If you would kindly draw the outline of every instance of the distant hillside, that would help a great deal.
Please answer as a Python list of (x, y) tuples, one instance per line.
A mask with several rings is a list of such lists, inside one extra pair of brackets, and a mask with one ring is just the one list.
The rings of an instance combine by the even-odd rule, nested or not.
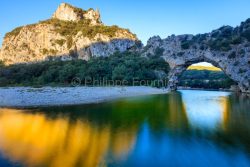
[(216, 71), (221, 71), (221, 69), (213, 66), (191, 66), (187, 69), (190, 70), (203, 70)]
[[(214, 89), (221, 89), (219, 88), (225, 89), (229, 89), (232, 85), (236, 85), (236, 83), (227, 76), (224, 72), (220, 71), (208, 70), (204, 70), (200, 69), (199, 70), (195, 70), (191, 69), (193, 70), (188, 70), (183, 73), (180, 79), (178, 86), (192, 88)], [(199, 66), (198, 67), (198, 68), (201, 67), (201, 68), (205, 66)], [(197, 66), (195, 66), (193, 67), (197, 67)], [(215, 67), (210, 67), (213, 68)]]

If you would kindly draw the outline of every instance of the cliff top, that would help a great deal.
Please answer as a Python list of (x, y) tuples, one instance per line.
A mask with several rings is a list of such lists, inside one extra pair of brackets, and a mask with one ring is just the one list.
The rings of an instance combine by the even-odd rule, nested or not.
[(57, 19), (65, 21), (76, 21), (87, 20), (85, 19), (90, 20), (90, 21), (92, 25), (98, 25), (102, 24), (101, 19), (101, 18), (100, 14), (98, 10), (95, 10), (91, 8), (87, 10), (84, 10), (80, 8), (78, 8), (66, 3), (61, 3), (55, 12), (52, 17), (53, 19)]
[(87, 10), (84, 10), (80, 8), (78, 8), (66, 3), (61, 3), (50, 19), (44, 21), (40, 21), (39, 23), (32, 24), (15, 28), (14, 30), (5, 34), (5, 38), (8, 37), (14, 37), (18, 36), (21, 31), (25, 29), (30, 29), (28, 30), (34, 31), (36, 30), (38, 26), (54, 26), (53, 31), (58, 32), (60, 35), (65, 36), (70, 36), (75, 35), (80, 32), (82, 32), (82, 35), (91, 38), (95, 37), (95, 35), (99, 33), (100, 34), (106, 35), (112, 38), (113, 37), (117, 36), (117, 33), (122, 33), (129, 38), (136, 40), (138, 40), (137, 39), (136, 35), (131, 33), (128, 29), (121, 28), (117, 26), (108, 26), (104, 25), (101, 21), (101, 17), (99, 11), (91, 8)]

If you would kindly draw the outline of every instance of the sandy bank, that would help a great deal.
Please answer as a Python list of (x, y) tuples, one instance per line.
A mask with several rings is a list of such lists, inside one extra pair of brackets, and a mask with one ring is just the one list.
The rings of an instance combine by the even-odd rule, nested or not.
[(139, 86), (141, 87), (56, 87), (58, 88), (50, 87), (37, 88), (25, 87), (20, 87), (0, 88), (0, 107), (24, 107), (45, 106), (66, 105), (83, 104), (104, 102), (105, 101), (126, 97), (138, 96), (156, 94), (162, 94), (167, 92), (166, 90), (149, 87)]

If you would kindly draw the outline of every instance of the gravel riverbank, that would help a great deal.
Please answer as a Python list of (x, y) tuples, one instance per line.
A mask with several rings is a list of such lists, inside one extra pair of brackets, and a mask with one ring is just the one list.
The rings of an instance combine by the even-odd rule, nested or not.
[(46, 106), (69, 105), (81, 104), (98, 103), (106, 101), (113, 100), (120, 98), (127, 97), (147, 95), (156, 94), (163, 94), (168, 92), (164, 89), (161, 89), (149, 87), (141, 86), (135, 87), (44, 87), (40, 88), (24, 87), (18, 87), (0, 88), (0, 107), (25, 107)]

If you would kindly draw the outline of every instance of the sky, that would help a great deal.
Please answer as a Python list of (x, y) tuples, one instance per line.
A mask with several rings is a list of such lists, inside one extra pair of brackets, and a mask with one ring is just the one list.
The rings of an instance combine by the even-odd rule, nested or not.
[(100, 10), (102, 19), (103, 22), (108, 25), (117, 25), (123, 28), (129, 28), (145, 44), (149, 38), (155, 35), (165, 38), (170, 35), (174, 34), (178, 35), (183, 34), (192, 34), (205, 33), (218, 28), (224, 25), (236, 26), (250, 17), (250, 0), (63, 0), (44, 0), (40, 1), (28, 0), (23, 1), (19, 0), (2, 0), (0, 3), (0, 46), (5, 34), (18, 26), (35, 23), (41, 20), (49, 19), (60, 3), (65, 2), (84, 9), (92, 8)]

